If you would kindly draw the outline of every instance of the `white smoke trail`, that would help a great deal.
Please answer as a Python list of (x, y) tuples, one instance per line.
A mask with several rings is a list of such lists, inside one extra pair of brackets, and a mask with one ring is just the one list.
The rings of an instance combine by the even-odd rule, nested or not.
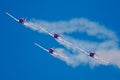
[(53, 56), (61, 60), (67, 62), (65, 63), (69, 64), (71, 63), (70, 59), (70, 55), (66, 53), (67, 54), (65, 54), (63, 49), (58, 48), (54, 50), (56, 51), (53, 53)]
[(56, 32), (61, 33), (72, 33), (77, 31), (80, 32), (84, 33), (84, 32), (91, 36), (95, 36), (95, 37), (100, 39), (103, 38), (101, 39), (105, 39), (107, 38), (112, 40), (113, 39), (117, 41), (117, 37), (115, 36), (114, 32), (110, 31), (112, 30), (108, 30), (103, 26), (99, 25), (98, 23), (87, 20), (87, 19), (82, 18), (80, 19), (73, 19), (69, 21), (65, 21), (51, 22), (42, 21), (32, 20), (31, 22), (39, 26), (40, 25), (48, 31), (52, 33)]
[(92, 67), (96, 65), (100, 65), (98, 63), (100, 63), (100, 62), (97, 63), (97, 62), (92, 59), (89, 57), (83, 54), (68, 54), (71, 53), (67, 51), (62, 48), (57, 48), (59, 49), (55, 49), (58, 51), (54, 54), (53, 55), (53, 56), (63, 61), (64, 61), (69, 65), (73, 67), (75, 67), (79, 65), (86, 65), (86, 63), (90, 64), (91, 68)]
[[(71, 55), (65, 54), (63, 53), (66, 52), (62, 49), (58, 48), (53, 51), (53, 53), (49, 53), (49, 50), (48, 50), (37, 43), (34, 43), (36, 46), (42, 49), (47, 52), (52, 56), (66, 62), (69, 64), (71, 63), (70, 59), (71, 61), (70, 56)], [(62, 53), (61, 54), (61, 52), (62, 52)]]
[[(45, 33), (49, 33), (50, 32), (52, 33), (57, 32), (64, 35), (64, 39), (63, 39), (57, 42), (59, 42), (64, 45), (68, 48), (72, 48), (73, 50), (74, 51), (70, 54), (69, 53), (70, 53), (69, 51), (65, 51), (64, 49), (61, 50), (57, 49), (59, 50), (61, 54), (60, 56), (67, 56), (64, 58), (59, 58), (62, 60), (66, 61), (69, 65), (76, 66), (77, 66), (82, 63), (87, 63), (96, 65), (100, 64), (109, 65), (102, 62), (97, 62), (94, 60), (85, 55), (79, 53), (83, 53), (81, 51), (77, 51), (77, 53), (73, 54), (76, 50), (76, 46), (78, 48), (80, 47), (84, 50), (88, 50), (88, 51), (92, 49), (93, 51), (95, 48), (96, 53), (99, 57), (101, 59), (107, 62), (111, 62), (108, 64), (118, 66), (120, 68), (120, 50), (118, 46), (118, 42), (119, 40), (113, 31), (110, 30), (105, 28), (105, 26), (101, 26), (101, 25), (95, 22), (93, 22), (83, 18), (79, 19), (73, 19), (69, 21), (65, 21), (51, 22), (35, 20), (33, 20), (27, 23), (31, 23), (29, 24), (25, 24), (25, 25), (34, 30), (40, 31), (38, 32), (43, 32), (44, 30), (42, 31), (41, 30), (41, 25), (43, 29), (45, 29)], [(94, 41), (88, 40), (80, 40), (75, 38), (71, 36), (65, 36), (64, 33), (70, 34), (68, 33), (74, 33), (72, 32), (85, 33), (89, 36), (96, 37), (96, 39), (101, 40), (101, 42)], [(65, 39), (69, 42), (71, 42), (70, 44), (63, 41), (61, 41)], [(68, 45), (74, 44), (74, 46), (70, 46)], [(34, 26), (32, 25), (30, 24), (34, 24)], [(69, 57), (68, 55), (67, 55), (65, 54), (69, 54)], [(51, 33), (50, 35), (52, 35)], [(46, 32), (47, 31), (49, 32)]]
[[(58, 39), (54, 39), (57, 41), (61, 44), (65, 46), (67, 47), (65, 48), (69, 48), (70, 50), (70, 48), (74, 49), (76, 49), (76, 48), (80, 50), (82, 52), (88, 55), (88, 53), (86, 51), (79, 47), (75, 45), (74, 44), (74, 48), (73, 46), (72, 48), (73, 44), (67, 41), (61, 37), (58, 37)], [(39, 26), (34, 24), (31, 22), (26, 22), (23, 24), (27, 27), (31, 28), (32, 30), (36, 30), (40, 32), (46, 33), (53, 37), (55, 36), (43, 28), (39, 25)], [(70, 46), (71, 46), (72, 47), (70, 47)]]

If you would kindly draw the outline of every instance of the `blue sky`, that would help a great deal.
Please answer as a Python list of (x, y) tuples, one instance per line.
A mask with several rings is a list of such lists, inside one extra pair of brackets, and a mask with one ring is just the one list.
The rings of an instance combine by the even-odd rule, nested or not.
[[(70, 20), (74, 18), (85, 18), (89, 20), (94, 21), (106, 26), (106, 28), (113, 30), (119, 38), (119, 33), (120, 35), (119, 29), (120, 9), (119, 11), (120, 4), (119, 6), (120, 2), (119, 0), (111, 0), (107, 1), (103, 0), (78, 0), (72, 0), (68, 1), (62, 0), (58, 1), (54, 0), (34, 0), (36, 1), (30, 0), (18, 0), (20, 1), (13, 0), (9, 1), (5, 0), (4, 1), (0, 1), (0, 6), (1, 4), (0, 11), (1, 23), (0, 35), (1, 37), (0, 42), (1, 46), (0, 53), (0, 80), (53, 80), (78, 80), (82, 79), (87, 80), (119, 80), (120, 78), (120, 69), (114, 66), (105, 66), (101, 65), (90, 69), (89, 65), (81, 65), (75, 68), (74, 68), (70, 66), (66, 65), (66, 63), (59, 60), (51, 56), (44, 51), (40, 49), (33, 44), (34, 41), (38, 42), (47, 48), (52, 47), (60, 46), (54, 39), (49, 36), (45, 34), (39, 33), (28, 28), (26, 28), (22, 25), (16, 22), (10, 18), (6, 15), (5, 16), (5, 11), (7, 11), (19, 18), (20, 17), (26, 17), (29, 19), (46, 20), (44, 21), (53, 22), (59, 21), (61, 20), (66, 21)], [(86, 38), (87, 40), (87, 37), (83, 37)]]

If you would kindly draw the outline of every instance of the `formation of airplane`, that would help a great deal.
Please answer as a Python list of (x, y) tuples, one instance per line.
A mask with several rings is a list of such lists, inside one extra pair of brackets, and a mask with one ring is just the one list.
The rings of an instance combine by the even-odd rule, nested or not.
[[(80, 50), (81, 52), (86, 54), (88, 56), (96, 60), (101, 60), (95, 57), (96, 53), (94, 52), (88, 52), (79, 47), (75, 46), (67, 41), (61, 38), (58, 33), (56, 33), (52, 34), (45, 30), (44, 28), (40, 27), (42, 31), (46, 32), (47, 33), (51, 36), (54, 37), (58, 42), (59, 40), (67, 43), (71, 45), (69, 46), (73, 46)], [(10, 14), (11, 13), (6, 12), (7, 15), (16, 21), (22, 24), (23, 24), (27, 21), (26, 20), (25, 18), (18, 18), (18, 19)], [(54, 48), (47, 49), (43, 47), (37, 43), (34, 43), (35, 45), (47, 52), (51, 54), (54, 54), (54, 50), (55, 52)], [(100, 61), (104, 61), (104, 62), (106, 61), (102, 60)]]

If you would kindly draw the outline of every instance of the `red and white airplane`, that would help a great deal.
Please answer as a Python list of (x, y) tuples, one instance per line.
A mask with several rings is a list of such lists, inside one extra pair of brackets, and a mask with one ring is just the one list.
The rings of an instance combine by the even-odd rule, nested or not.
[(20, 23), (25, 24), (23, 23), (27, 20), (24, 18), (20, 18), (18, 19), (11, 15), (10, 13), (6, 12), (7, 15), (16, 21)]
[(53, 48), (47, 49), (43, 47), (37, 43), (34, 43), (35, 45), (47, 52), (51, 54), (55, 54), (54, 53), (55, 50)]

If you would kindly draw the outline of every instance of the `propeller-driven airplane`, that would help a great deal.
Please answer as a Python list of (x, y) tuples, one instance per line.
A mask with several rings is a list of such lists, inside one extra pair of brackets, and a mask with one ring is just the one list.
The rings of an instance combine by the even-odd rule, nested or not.
[(34, 44), (45, 51), (51, 53), (49, 54), (54, 54), (54, 49), (53, 48), (47, 49), (43, 47), (37, 43), (34, 43)]

